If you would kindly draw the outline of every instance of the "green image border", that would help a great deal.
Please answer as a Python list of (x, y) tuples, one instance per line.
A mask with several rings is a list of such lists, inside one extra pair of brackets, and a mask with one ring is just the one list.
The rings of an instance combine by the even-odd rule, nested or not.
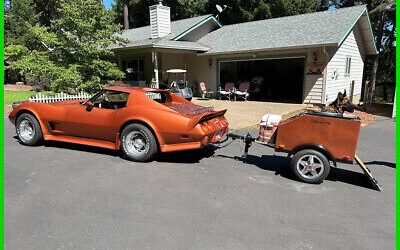
[(5, 155), (4, 152), (4, 1), (0, 1), (0, 8), (1, 14), (0, 16), (1, 20), (0, 31), (1, 46), (2, 46), (0, 50), (1, 56), (0, 55), (1, 61), (1, 65), (2, 69), (0, 70), (0, 74), (2, 81), (0, 85), (1, 87), (1, 91), (0, 95), (1, 103), (3, 103), (3, 109), (1, 123), (1, 134), (3, 134), (3, 139), (1, 144), (0, 142), (1, 148), (2, 153), (3, 151), (3, 157), (0, 157), (1, 161), (1, 166), (3, 166), (3, 168), (0, 172), (1, 192), (0, 190), (1, 196), (1, 204), (2, 210), (0, 218), (2, 227), (1, 228), (2, 233), (0, 246), (1, 244), (1, 249), (4, 249), (5, 227), (4, 220), (5, 205), (4, 202), (4, 162)]
[[(4, 124), (5, 120), (4, 113), (4, 1), (0, 1), (1, 21), (0, 30), (1, 36), (1, 44), (2, 48), (0, 49), (1, 57), (1, 64), (2, 70), (0, 70), (1, 80), (2, 78), (2, 84), (0, 84), (1, 90), (0, 98), (3, 104), (3, 109), (1, 123), (1, 131), (3, 135), (2, 143), (0, 143), (3, 153), (3, 157), (0, 157), (1, 161), (2, 171), (0, 171), (1, 193), (2, 212), (0, 217), (2, 226), (1, 229), (2, 233), (1, 240), (1, 249), (4, 249), (5, 229), (5, 221), (4, 214), (5, 210), (4, 195), (4, 186), (5, 182), (4, 177), (4, 161), (5, 157), (4, 152)], [(400, 207), (396, 206), (396, 248), (400, 249), (400, 231), (397, 230), (400, 224), (400, 217), (398, 216), (399, 208)], [(399, 141), (400, 137), (400, 125), (396, 123), (396, 166), (400, 163), (400, 155), (397, 151), (397, 149), (400, 145)], [(396, 169), (396, 204), (400, 204), (400, 200), (399, 196), (400, 188), (399, 182), (400, 176), (400, 171)], [(399, 80), (400, 76), (400, 69), (396, 67), (396, 95), (398, 95), (399, 89), (397, 84)], [(396, 49), (396, 66), (400, 61), (400, 52)], [(400, 103), (400, 97), (398, 97), (395, 104), (397, 108)], [(396, 10), (396, 19), (400, 17), (400, 12)], [(399, 115), (400, 111), (396, 108), (396, 116)], [(399, 24), (400, 23), (396, 22), (396, 29), (399, 29)], [(400, 41), (396, 36), (396, 44)], [(397, 5), (400, 1), (400, 0), (396, 0)], [(383, 206), (386, 204), (382, 204)]]
[[(399, 186), (400, 180), (399, 182), (400, 176), (400, 171), (396, 168), (396, 249), (400, 249), (400, 242), (399, 238), (400, 234), (399, 228), (400, 224), (399, 210), (399, 206), (397, 206), (400, 202), (399, 191), (400, 193), (400, 184)], [(399, 64), (400, 60), (400, 53), (398, 49), (397, 48), (397, 42), (398, 44), (400, 40), (397, 35), (396, 37), (396, 89), (395, 87), (396, 96), (399, 95), (399, 89), (398, 84), (400, 76), (400, 70), (398, 67), (397, 69), (397, 64)], [(397, 150), (399, 148), (400, 142), (399, 144), (400, 134), (400, 127), (399, 123), (396, 122), (396, 167), (400, 162), (400, 155), (398, 151)], [(400, 102), (400, 100), (398, 96), (395, 103), (396, 107), (396, 119), (400, 112), (397, 106), (399, 106)], [(400, 11), (396, 10), (396, 20), (400, 17)], [(400, 29), (399, 28), (399, 23), (396, 21), (396, 30)], [(400, 3), (400, 0), (396, 0), (396, 5)]]

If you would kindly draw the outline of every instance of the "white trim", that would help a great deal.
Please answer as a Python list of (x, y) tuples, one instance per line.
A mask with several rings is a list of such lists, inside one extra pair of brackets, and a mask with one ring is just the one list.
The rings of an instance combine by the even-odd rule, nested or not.
[(245, 50), (228, 51), (220, 52), (208, 52), (200, 54), (196, 54), (199, 56), (204, 56), (219, 55), (223, 55), (228, 54), (226, 55), (235, 54), (247, 53), (262, 52), (266, 52), (283, 50), (296, 49), (311, 48), (327, 46), (333, 46), (337, 47), (339, 43), (327, 43), (325, 44), (306, 45), (292, 46), (286, 47), (266, 48), (253, 49)]

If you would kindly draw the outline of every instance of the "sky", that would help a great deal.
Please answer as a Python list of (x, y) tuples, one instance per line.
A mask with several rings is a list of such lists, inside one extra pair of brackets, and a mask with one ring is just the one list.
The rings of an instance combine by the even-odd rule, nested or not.
[[(111, 9), (112, 6), (110, 5), (115, 2), (113, 1), (115, 0), (103, 0), (103, 5), (104, 5), (106, 9)], [(329, 9), (330, 10), (335, 9), (335, 8), (334, 6), (330, 6)]]
[(104, 5), (106, 9), (111, 9), (111, 4), (114, 3), (114, 0), (103, 0), (103, 5)]

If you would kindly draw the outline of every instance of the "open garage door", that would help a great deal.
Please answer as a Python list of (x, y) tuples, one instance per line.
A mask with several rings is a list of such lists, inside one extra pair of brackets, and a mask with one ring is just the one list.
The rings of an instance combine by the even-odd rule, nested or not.
[(305, 58), (301, 57), (298, 58), (266, 59), (256, 59), (220, 61), (219, 73), (220, 75), (220, 85), (223, 90), (226, 83), (234, 83), (237, 89), (240, 87), (240, 83), (245, 82), (250, 82), (250, 87), (249, 91), (250, 95), (248, 99), (256, 101), (267, 101), (291, 103), (303, 103), (303, 93)]

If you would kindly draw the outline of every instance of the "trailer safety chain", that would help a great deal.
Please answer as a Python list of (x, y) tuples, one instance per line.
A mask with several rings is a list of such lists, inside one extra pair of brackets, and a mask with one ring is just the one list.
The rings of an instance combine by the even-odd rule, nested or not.
[(221, 144), (227, 141), (228, 141), (229, 137), (228, 136), (223, 140), (221, 140), (216, 143), (213, 144), (215, 144), (217, 149), (220, 149), (228, 146), (232, 143), (233, 143), (234, 140), (233, 140), (230, 142), (222, 146), (220, 146)]
[(243, 140), (244, 144), (245, 142), (244, 152), (242, 156), (244, 158), (246, 158), (248, 154), (248, 150), (252, 144), (255, 140), (255, 138), (251, 137), (250, 133), (247, 133), (244, 137), (243, 135), (239, 135), (231, 133), (229, 133), (225, 135), (227, 135), (227, 138), (232, 138), (232, 142), (233, 141), (237, 139)]

